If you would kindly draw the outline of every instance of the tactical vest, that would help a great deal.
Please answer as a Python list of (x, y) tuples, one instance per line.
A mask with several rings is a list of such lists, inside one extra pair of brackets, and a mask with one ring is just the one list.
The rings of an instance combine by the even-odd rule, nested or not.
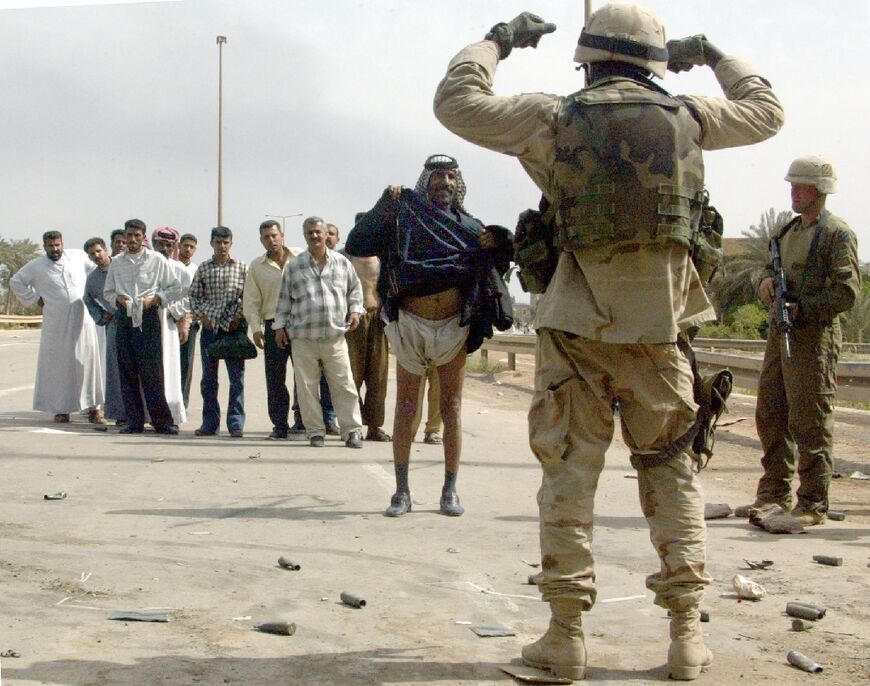
[(556, 223), (560, 248), (571, 251), (594, 247), (611, 246), (618, 250), (634, 250), (640, 244), (673, 241), (689, 249), (700, 222), (704, 181), (700, 126), (686, 105), (652, 84), (648, 87), (628, 78), (612, 77), (570, 96), (558, 119), (556, 133), (556, 162), (553, 172), (556, 191)]

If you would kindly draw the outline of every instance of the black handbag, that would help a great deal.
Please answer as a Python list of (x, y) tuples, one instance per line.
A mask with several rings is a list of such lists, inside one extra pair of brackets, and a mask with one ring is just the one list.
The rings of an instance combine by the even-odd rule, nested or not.
[(210, 357), (217, 359), (240, 359), (247, 360), (256, 358), (258, 353), (256, 347), (248, 337), (245, 331), (241, 329), (228, 332), (221, 331), (218, 335), (215, 341), (208, 345), (207, 352)]

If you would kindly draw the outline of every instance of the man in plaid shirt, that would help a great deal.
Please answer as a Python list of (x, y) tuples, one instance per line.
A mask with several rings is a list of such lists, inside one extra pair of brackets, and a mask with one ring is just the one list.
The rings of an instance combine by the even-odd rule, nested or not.
[(292, 340), (294, 372), (302, 417), (311, 446), (321, 448), (324, 444), (325, 429), (318, 395), (321, 369), (327, 380), (342, 438), (349, 448), (362, 448), (359, 400), (351, 371), (345, 333), (357, 328), (360, 316), (364, 311), (361, 284), (349, 259), (327, 247), (325, 224), (320, 217), (309, 217), (302, 224), (308, 250), (288, 261), (285, 267), (273, 326), (277, 346), (284, 348)]
[[(202, 328), (201, 346), (203, 414), (202, 425), (194, 432), (198, 436), (212, 436), (218, 433), (220, 425), (220, 406), (218, 400), (218, 360), (208, 354), (208, 346), (217, 339), (220, 333), (248, 329), (243, 316), (242, 298), (247, 266), (244, 262), (231, 257), (232, 233), (228, 227), (214, 227), (211, 233), (212, 258), (204, 262), (198, 267), (189, 291), (191, 309), (201, 322)], [(242, 438), (245, 417), (244, 406), (244, 359), (225, 359), (230, 384), (226, 425), (231, 437)]]

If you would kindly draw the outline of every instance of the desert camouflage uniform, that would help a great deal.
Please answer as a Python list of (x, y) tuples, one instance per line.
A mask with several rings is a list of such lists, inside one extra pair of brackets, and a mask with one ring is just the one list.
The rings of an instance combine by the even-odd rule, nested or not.
[[(615, 242), (566, 243), (555, 273), (537, 311), (535, 325), (538, 332), (535, 391), (529, 416), (531, 446), (544, 471), (538, 498), (541, 518), (542, 573), (538, 577), (544, 600), (575, 598), (588, 610), (595, 601), (595, 578), (591, 548), (594, 494), (613, 431), (612, 401), (619, 398), (621, 429), (637, 465), (644, 456), (655, 455), (691, 428), (695, 415), (690, 364), (675, 344), (679, 333), (716, 316), (679, 234), (661, 240), (645, 218), (626, 223), (630, 196), (613, 196), (595, 204), (584, 198), (580, 186), (561, 191), (570, 174), (559, 165), (573, 166), (578, 176), (585, 161), (580, 151), (558, 147), (559, 126), (582, 93), (567, 98), (539, 93), (508, 97), (494, 96), (491, 85), (498, 60), (494, 42), (469, 45), (452, 60), (435, 96), (435, 114), (447, 128), (473, 143), (516, 157), (550, 202), (559, 203), (561, 236), (568, 239), (583, 216), (613, 215)], [(702, 495), (690, 455), (683, 450), (667, 463), (638, 469), (640, 500), (661, 565), (646, 581), (658, 604), (677, 611), (695, 609), (710, 578), (705, 569), (705, 532)], [(693, 122), (679, 125), (676, 138), (691, 147), (708, 150), (755, 143), (776, 133), (783, 121), (782, 110), (768, 83), (743, 61), (726, 56), (714, 71), (728, 99), (682, 96), (678, 100), (692, 111)], [(684, 150), (656, 149), (656, 139), (613, 141), (623, 158), (617, 161), (648, 195), (660, 192), (659, 182), (671, 183), (675, 168), (680, 169), (679, 185), (699, 190), (703, 184), (703, 167), (681, 170)], [(626, 79), (615, 79), (606, 87), (624, 91), (618, 99), (646, 98), (653, 90)], [(569, 218), (571, 206), (580, 202), (592, 205), (577, 217)], [(610, 189), (586, 187), (585, 195)], [(591, 178), (593, 184), (621, 180)], [(619, 131), (614, 115), (609, 131)], [(638, 117), (637, 104), (627, 116)], [(663, 163), (664, 179), (656, 177)]]
[[(836, 390), (836, 367), (842, 340), (838, 315), (852, 307), (860, 288), (856, 236), (843, 220), (824, 210), (818, 220), (804, 228), (799, 217), (789, 224), (781, 242), (781, 256), (789, 291), (797, 296), (799, 315), (791, 334), (790, 359), (784, 356), (782, 336), (775, 325), (771, 323), (759, 385), (756, 419), (757, 430), (764, 452), (762, 463), (764, 473), (758, 484), (758, 500), (791, 505), (791, 483), (795, 469), (795, 445), (798, 452), (798, 506), (809, 511), (827, 512), (828, 490), (833, 469), (833, 406)], [(818, 226), (821, 231), (814, 259), (808, 260), (809, 249)], [(761, 278), (775, 276), (770, 263)]]

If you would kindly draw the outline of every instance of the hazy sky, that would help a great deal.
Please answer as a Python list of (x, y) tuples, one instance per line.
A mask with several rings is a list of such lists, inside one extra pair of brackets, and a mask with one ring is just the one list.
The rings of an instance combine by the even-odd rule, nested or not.
[[(61, 229), (68, 245), (79, 247), (90, 235), (105, 235), (131, 217), (143, 218), (150, 229), (167, 224), (201, 237), (197, 262), (210, 255), (207, 232), (216, 222), (218, 33), (229, 37), (224, 49), (224, 223), (235, 231), (235, 254), (248, 261), (261, 252), (256, 229), (266, 214), (317, 214), (348, 230), (356, 212), (370, 208), (387, 184), (414, 185), (426, 155), (440, 151), (458, 157), (469, 189), (465, 207), (486, 222), (514, 227), (518, 212), (537, 204), (539, 193), (514, 159), (471, 146), (445, 130), (432, 116), (432, 94), (454, 52), (483, 36), (491, 25), (529, 9), (558, 24), (557, 33), (544, 37), (538, 50), (517, 50), (499, 67), (494, 86), (498, 94), (539, 91), (567, 94), (583, 86), (571, 60), (584, 16), (581, 0), (399, 2), (391, 0), (181, 0), (168, 2), (0, 10), (0, 237), (39, 239), (44, 229)], [(785, 108), (787, 122), (780, 135), (760, 145), (706, 154), (707, 182), (713, 200), (725, 217), (726, 235), (739, 236), (768, 208), (789, 209), (789, 191), (783, 177), (792, 158), (809, 153), (829, 155), (839, 169), (839, 192), (829, 198), (828, 208), (848, 221), (858, 235), (861, 261), (870, 261), (870, 193), (864, 185), (870, 152), (867, 118), (870, 29), (867, 0), (812, 2), (801, 0), (649, 0), (673, 38), (703, 32), (725, 52), (749, 58), (772, 83)], [(662, 85), (673, 93), (721, 94), (710, 69), (698, 68), (688, 74), (667, 76)], [(300, 217), (286, 220), (287, 244), (302, 245)]]

